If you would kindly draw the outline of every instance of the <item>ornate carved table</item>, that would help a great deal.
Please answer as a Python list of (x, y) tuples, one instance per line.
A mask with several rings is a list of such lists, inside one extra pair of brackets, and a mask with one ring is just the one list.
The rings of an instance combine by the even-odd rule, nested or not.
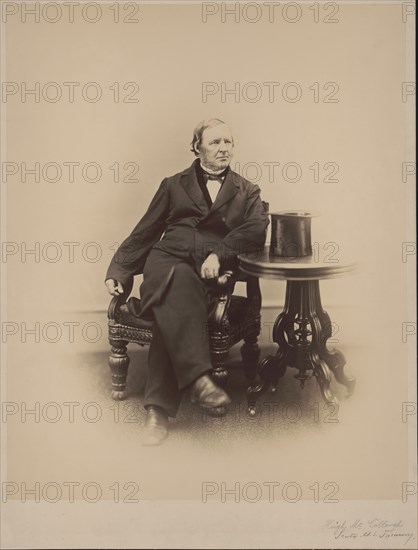
[(341, 276), (353, 270), (355, 266), (351, 263), (319, 261), (315, 255), (305, 257), (285, 258), (273, 254), (267, 246), (261, 254), (243, 254), (239, 256), (241, 270), (246, 274), (268, 279), (283, 280), (287, 281), (285, 302), (283, 310), (276, 319), (273, 328), (273, 341), (279, 345), (276, 355), (266, 356), (260, 363), (260, 381), (252, 384), (247, 391), (249, 413), (254, 415), (257, 398), (271, 387), (275, 389), (280, 378), (285, 374), (287, 367), (294, 367), (299, 371), (294, 377), (300, 381), (302, 389), (307, 380), (311, 378), (311, 371), (318, 383), (324, 400), (328, 403), (338, 403), (330, 388), (331, 376), (334, 375), (336, 380), (347, 388), (350, 395), (354, 391), (355, 379), (344, 374), (345, 357), (341, 352), (335, 349), (329, 350), (326, 341), (331, 337), (332, 327), (329, 315), (323, 308), (321, 303), (319, 283), (320, 279), (329, 279)]

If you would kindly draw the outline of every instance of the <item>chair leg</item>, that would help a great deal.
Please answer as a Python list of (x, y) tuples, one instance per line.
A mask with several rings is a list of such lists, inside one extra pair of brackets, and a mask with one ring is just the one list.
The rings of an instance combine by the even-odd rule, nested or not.
[(244, 343), (241, 347), (241, 355), (244, 366), (244, 371), (247, 378), (252, 382), (256, 377), (258, 369), (258, 364), (260, 356), (260, 348), (258, 344), (258, 334), (254, 333), (244, 338)]
[(224, 352), (212, 353), (212, 366), (213, 364), (212, 376), (217, 382), (221, 383), (225, 382), (228, 377), (228, 370), (226, 369), (226, 365), (228, 358), (228, 351)]
[(123, 400), (127, 398), (126, 383), (127, 376), (130, 360), (127, 351), (127, 341), (117, 340), (110, 340), (111, 348), (111, 353), (109, 357), (109, 366), (111, 371), (112, 383), (112, 398), (115, 400)]

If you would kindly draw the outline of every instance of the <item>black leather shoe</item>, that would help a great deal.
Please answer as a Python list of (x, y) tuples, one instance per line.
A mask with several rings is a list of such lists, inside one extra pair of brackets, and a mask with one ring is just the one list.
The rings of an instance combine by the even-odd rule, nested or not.
[(197, 379), (193, 384), (191, 388), (191, 402), (193, 403), (197, 402), (207, 410), (220, 410), (227, 405), (231, 403), (231, 400), (225, 391), (215, 384), (209, 376), (206, 374)]
[(168, 415), (165, 410), (157, 406), (151, 405), (147, 407), (147, 414), (145, 422), (145, 430), (142, 445), (147, 446), (154, 446), (162, 444), (168, 436), (168, 428), (169, 424)]

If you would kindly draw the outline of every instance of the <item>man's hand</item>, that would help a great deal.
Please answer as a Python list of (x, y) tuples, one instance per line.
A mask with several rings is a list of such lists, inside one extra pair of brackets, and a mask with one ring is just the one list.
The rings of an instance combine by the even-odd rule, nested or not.
[(201, 266), (201, 277), (204, 279), (210, 279), (215, 278), (219, 276), (220, 264), (217, 254), (211, 252)]
[(110, 294), (115, 296), (123, 294), (124, 290), (122, 284), (114, 279), (107, 279), (105, 282), (107, 289), (109, 293)]

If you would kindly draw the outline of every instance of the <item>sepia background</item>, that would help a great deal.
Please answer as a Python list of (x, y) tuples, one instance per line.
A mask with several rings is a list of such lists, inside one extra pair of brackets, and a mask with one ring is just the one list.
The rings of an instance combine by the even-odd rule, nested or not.
[[(406, 403), (416, 402), (407, 362), (414, 331), (413, 298), (407, 276), (414, 258), (413, 218), (409, 218), (414, 167), (408, 144), (408, 111), (413, 99), (412, 75), (408, 74), (407, 18), (411, 3), (311, 3), (270, 8), (265, 4), (184, 3), (146, 4), (100, 4), (100, 8), (75, 9), (73, 23), (53, 6), (36, 16), (24, 15), (21, 3), (3, 13), (3, 102), (4, 128), (2, 176), (3, 199), (2, 266), (4, 277), (2, 301), (3, 383), (3, 434), (7, 447), (3, 454), (3, 479), (17, 483), (19, 491), (9, 499), (19, 504), (22, 483), (99, 483), (104, 501), (114, 498), (113, 484), (137, 483), (142, 500), (202, 500), (202, 482), (238, 484), (274, 482), (300, 484), (302, 501), (313, 499), (312, 484), (321, 486), (320, 501), (331, 491), (323, 489), (327, 483), (336, 484), (339, 501), (401, 500), (403, 483), (413, 479), (410, 430), (412, 418), (403, 416)], [(335, 326), (332, 342), (347, 355), (347, 372), (357, 377), (357, 392), (347, 401), (343, 387), (332, 386), (341, 403), (334, 423), (322, 401), (314, 379), (301, 390), (289, 369), (277, 396), (267, 395), (260, 402), (261, 417), (252, 422), (241, 413), (226, 421), (202, 419), (198, 410), (185, 403), (164, 448), (144, 449), (140, 445), (143, 416), (141, 400), (146, 373), (146, 350), (132, 350), (129, 385), (130, 405), (112, 405), (107, 361), (106, 312), (109, 300), (103, 280), (115, 247), (127, 236), (144, 213), (162, 178), (182, 170), (195, 160), (188, 148), (196, 123), (212, 115), (228, 122), (234, 134), (236, 150), (231, 167), (258, 185), (271, 211), (296, 210), (313, 211), (312, 234), (319, 260), (353, 261), (358, 265), (354, 274), (321, 283), (322, 301)], [(284, 301), (285, 282), (261, 280), (263, 306), (262, 355), (275, 351), (269, 329)], [(30, 539), (31, 531), (21, 530), (19, 515), (10, 514), (7, 539), (12, 546)], [(238, 371), (231, 376), (230, 389), (241, 411), (245, 411), (245, 380)], [(239, 541), (228, 530), (212, 538), (209, 529), (207, 546)], [(67, 543), (54, 537), (47, 540), (37, 531), (33, 544)], [(142, 546), (149, 540), (138, 535), (133, 542), (124, 534), (122, 544)], [(283, 414), (284, 403), (302, 414), (296, 421)], [(269, 419), (266, 410), (273, 401), (281, 415)], [(330, 546), (365, 542), (330, 538)], [(65, 403), (77, 403), (72, 422)], [(102, 535), (97, 539), (105, 547), (112, 538)], [(341, 508), (327, 515), (327, 519), (339, 517)], [(264, 545), (279, 544), (272, 534)], [(404, 506), (405, 524), (411, 510)], [(302, 536), (299, 547), (310, 547)], [(74, 168), (74, 177), (69, 176), (69, 162)], [(289, 521), (296, 520), (288, 507)]]

